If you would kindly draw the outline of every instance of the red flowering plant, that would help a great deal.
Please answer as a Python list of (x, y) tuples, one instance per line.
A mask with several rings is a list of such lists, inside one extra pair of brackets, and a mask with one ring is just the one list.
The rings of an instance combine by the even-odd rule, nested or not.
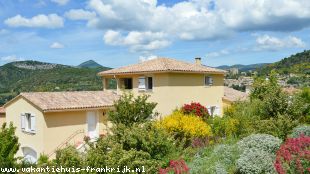
[(310, 137), (308, 136), (301, 135), (300, 137), (296, 138), (288, 138), (284, 144), (282, 144), (277, 152), (276, 156), (276, 160), (274, 164), (276, 170), (279, 174), (294, 173), (304, 174), (305, 173), (310, 173)]
[(210, 116), (209, 115), (207, 108), (200, 104), (201, 103), (195, 102), (193, 102), (189, 104), (184, 104), (182, 108), (181, 107), (181, 111), (185, 114), (191, 114), (195, 115), (204, 119), (206, 119)]
[(186, 164), (184, 160), (170, 160), (169, 165), (169, 167), (162, 169), (164, 168), (160, 168), (159, 170), (159, 174), (173, 174), (171, 173), (176, 174), (189, 174), (189, 170), (190, 170)]

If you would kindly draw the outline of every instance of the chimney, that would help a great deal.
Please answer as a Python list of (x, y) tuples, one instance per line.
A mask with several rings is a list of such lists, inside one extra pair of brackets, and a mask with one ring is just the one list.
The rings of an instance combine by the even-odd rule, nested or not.
[(196, 57), (195, 60), (195, 62), (197, 65), (201, 65), (201, 58), (200, 57)]

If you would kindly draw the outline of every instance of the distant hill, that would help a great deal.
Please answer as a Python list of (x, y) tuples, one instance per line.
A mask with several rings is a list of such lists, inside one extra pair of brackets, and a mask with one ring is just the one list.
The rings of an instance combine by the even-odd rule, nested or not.
[(108, 67), (104, 67), (93, 60), (89, 60), (85, 62), (84, 62), (79, 65), (78, 66), (78, 67), (85, 68), (106, 68)]
[(275, 70), (280, 74), (288, 74), (292, 73), (295, 74), (299, 74), (303, 75), (306, 74), (310, 75), (310, 50), (306, 50), (302, 52), (292, 55), (289, 57), (285, 58), (280, 61), (267, 65), (264, 66), (259, 69), (259, 74), (264, 75), (268, 74), (272, 71), (270, 70)]
[(217, 68), (225, 70), (229, 70), (231, 68), (238, 68), (240, 72), (241, 71), (245, 71), (256, 70), (258, 68), (262, 67), (266, 65), (268, 65), (268, 63), (258, 63), (260, 64), (255, 64), (245, 65), (239, 64), (228, 66), (229, 65), (224, 65), (216, 67)]
[(23, 61), (19, 62), (14, 62), (6, 64), (0, 67), (0, 106), (9, 100), (17, 95), (21, 92), (40, 91), (71, 91), (94, 90), (102, 90), (102, 83), (100, 77), (97, 76), (97, 73), (104, 70), (110, 69), (112, 68), (103, 67), (89, 68), (68, 66), (64, 65), (47, 63), (35, 61)]

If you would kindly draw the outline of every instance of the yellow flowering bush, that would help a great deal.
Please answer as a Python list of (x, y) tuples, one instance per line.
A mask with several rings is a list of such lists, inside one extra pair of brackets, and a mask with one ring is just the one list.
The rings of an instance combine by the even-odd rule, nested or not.
[(156, 125), (160, 128), (164, 129), (170, 133), (180, 138), (187, 137), (185, 138), (204, 137), (211, 136), (211, 127), (205, 122), (200, 118), (194, 115), (185, 115), (181, 112), (177, 111), (161, 120), (156, 122)]

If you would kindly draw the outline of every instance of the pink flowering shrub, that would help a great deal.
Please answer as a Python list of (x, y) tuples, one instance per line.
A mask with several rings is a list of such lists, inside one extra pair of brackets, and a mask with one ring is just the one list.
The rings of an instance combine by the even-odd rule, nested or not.
[(160, 168), (159, 170), (159, 174), (167, 174), (171, 173), (178, 174), (189, 174), (189, 169), (184, 160), (171, 160), (169, 164), (169, 167), (165, 168), (166, 169)]
[(182, 108), (181, 107), (181, 111), (185, 114), (191, 114), (195, 115), (204, 119), (210, 116), (209, 115), (207, 108), (202, 105), (201, 104), (196, 102), (193, 102), (189, 104), (184, 104)]
[(297, 173), (301, 174), (308, 173), (310, 172), (310, 137), (308, 136), (301, 135), (300, 137), (296, 138), (288, 138), (285, 143), (281, 145), (279, 150), (277, 151), (276, 160), (274, 164), (276, 171), (280, 174), (293, 173)]

